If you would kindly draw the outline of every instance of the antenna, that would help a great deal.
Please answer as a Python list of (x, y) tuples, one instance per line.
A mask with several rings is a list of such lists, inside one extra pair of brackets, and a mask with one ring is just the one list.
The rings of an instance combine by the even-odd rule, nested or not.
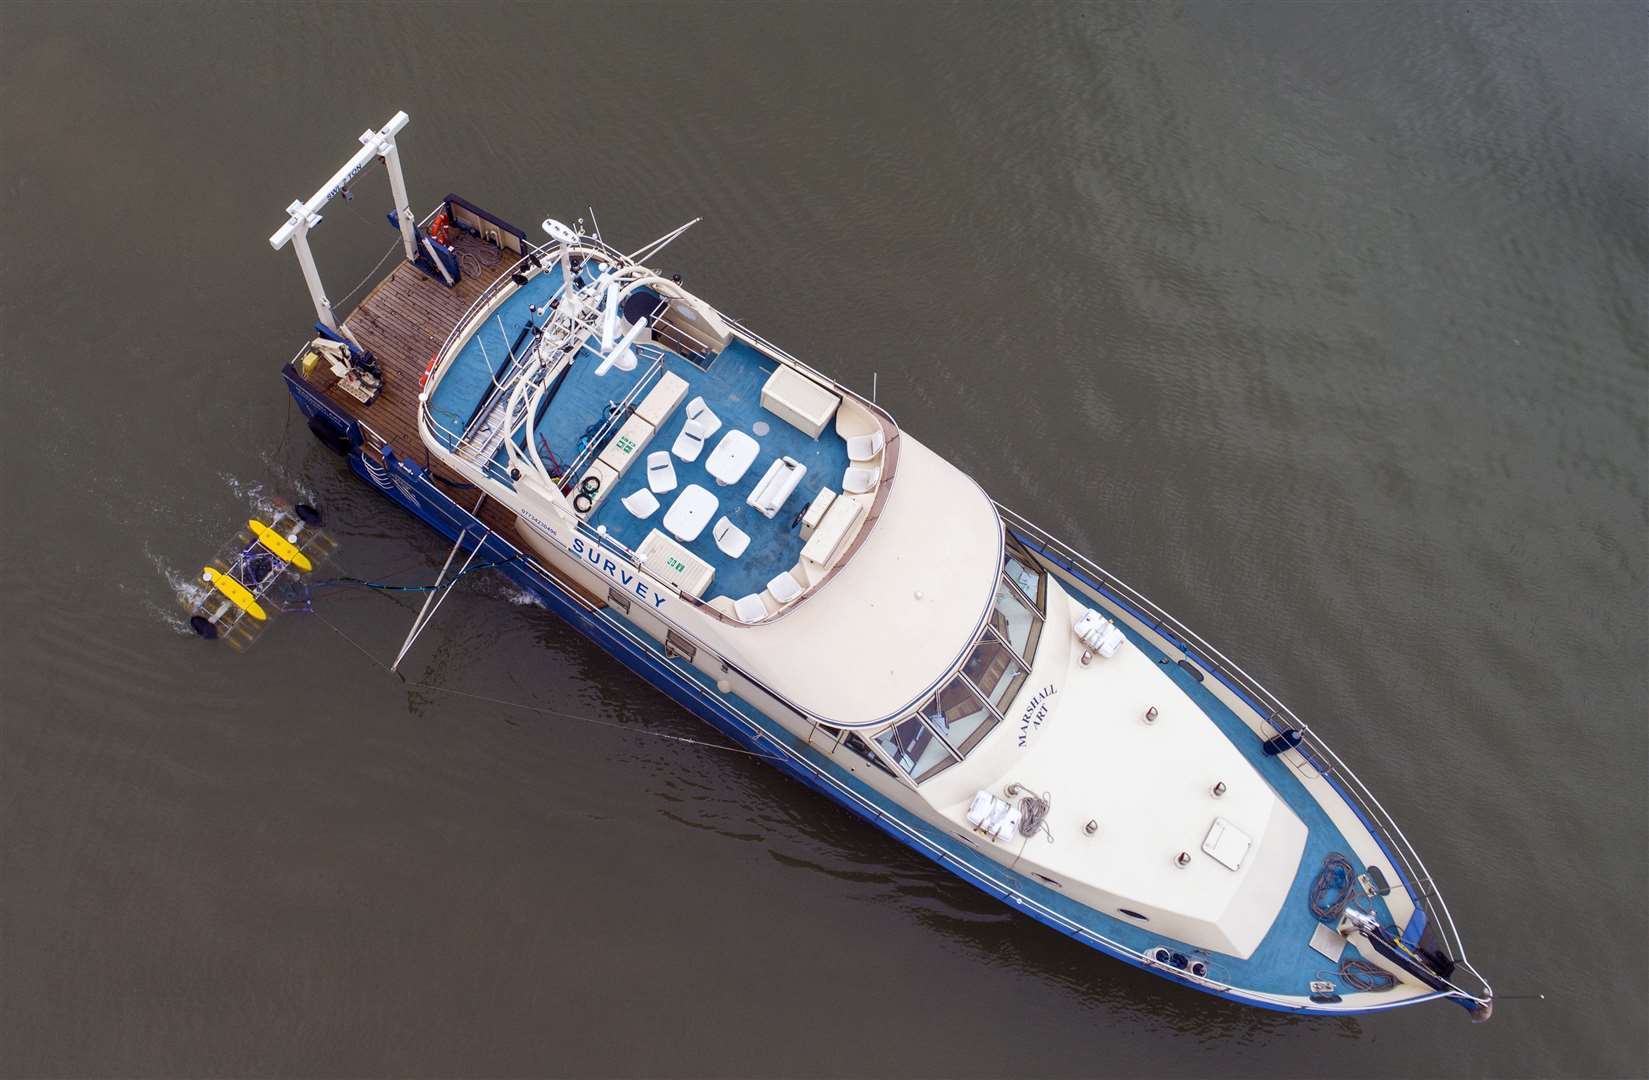
[(703, 219), (699, 217), (689, 221), (626, 257), (627, 262), (638, 262), (651, 257), (694, 225)]

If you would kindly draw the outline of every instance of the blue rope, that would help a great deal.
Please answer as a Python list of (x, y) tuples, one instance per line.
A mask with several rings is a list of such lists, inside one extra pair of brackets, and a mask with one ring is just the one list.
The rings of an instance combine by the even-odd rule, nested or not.
[(1352, 896), (1355, 873), (1353, 866), (1344, 854), (1332, 852), (1327, 855), (1310, 888), (1309, 901), (1312, 912), (1321, 921), (1330, 922), (1339, 916), (1345, 909)]

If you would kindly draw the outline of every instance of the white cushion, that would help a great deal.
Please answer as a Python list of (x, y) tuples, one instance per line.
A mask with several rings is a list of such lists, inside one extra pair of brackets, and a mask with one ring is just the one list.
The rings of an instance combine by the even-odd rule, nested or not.
[(740, 558), (750, 543), (750, 536), (733, 524), (727, 517), (723, 516), (716, 523), (713, 529), (713, 536), (719, 549), (731, 558)]
[(755, 508), (766, 517), (771, 518), (775, 516), (806, 473), (807, 467), (790, 457), (781, 457), (772, 464), (747, 497), (747, 504)]
[(662, 428), (689, 388), (687, 381), (672, 372), (664, 371), (636, 407), (634, 415), (645, 420), (655, 429)]
[(769, 581), (767, 588), (781, 603), (788, 603), (799, 597), (804, 590), (788, 570), (780, 573)]
[(649, 454), (647, 460), (647, 482), (652, 493), (663, 493), (673, 490), (677, 485), (676, 475), (668, 451), (656, 451)]
[(757, 622), (767, 617), (769, 613), (765, 603), (759, 594), (749, 594), (734, 601), (735, 616), (741, 621), (747, 623)]
[(870, 434), (852, 437), (846, 440), (847, 451), (850, 459), (859, 462), (873, 460), (877, 454), (881, 452), (885, 445), (885, 440), (882, 432), (880, 428)]
[(621, 500), (626, 509), (636, 517), (642, 519), (646, 519), (659, 508), (660, 502), (650, 490), (643, 488), (635, 491)]
[(875, 487), (879, 477), (880, 469), (872, 467), (851, 466), (845, 470), (842, 483), (844, 492), (856, 494), (868, 493)]
[(686, 462), (695, 462), (703, 450), (705, 434), (701, 421), (689, 419), (684, 425), (682, 430), (675, 440), (671, 452), (678, 458)]
[(688, 419), (697, 421), (701, 424), (703, 437), (707, 439), (722, 427), (722, 422), (705, 402), (702, 396), (696, 396), (687, 403), (685, 412)]

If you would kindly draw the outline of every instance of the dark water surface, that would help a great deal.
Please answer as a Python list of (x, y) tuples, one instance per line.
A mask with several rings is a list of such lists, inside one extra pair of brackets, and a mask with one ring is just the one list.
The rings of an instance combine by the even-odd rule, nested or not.
[[(16, 1076), (1017, 1075), (1189, 1076), (1644, 1075), (1646, 1054), (1646, 542), (1647, 30), (1640, 5), (985, 7), (110, 7), (0, 6), (0, 166), (4, 179), (0, 805), (0, 1068)], [(306, 492), (329, 508), (345, 574), (428, 579), (445, 545), (357, 482), (294, 421), (277, 374), (312, 316), (292, 255), (266, 246), (289, 201), (306, 195), (397, 107), (414, 118), (401, 143), (416, 204), (455, 191), (522, 223), (595, 206), (609, 238), (633, 247), (695, 214), (707, 218), (659, 262), (790, 350), (879, 397), (912, 432), (1204, 632), (1323, 731), (1397, 815), (1438, 876), (1477, 964), (1509, 999), (1483, 1027), (1446, 1005), (1340, 1022), (1287, 1019), (1176, 988), (1021, 919), (756, 760), (639, 734), (708, 731), (502, 582), (471, 578), (413, 655), (413, 679), (574, 711), (625, 731), (405, 688), (314, 619), (285, 618), (246, 656), (180, 634), (172, 592), (268, 493)], [(315, 248), (335, 297), (368, 271), (389, 243), (386, 185), (375, 175), (329, 211)], [(416, 600), (346, 591), (324, 613), (378, 657), (394, 652)]]

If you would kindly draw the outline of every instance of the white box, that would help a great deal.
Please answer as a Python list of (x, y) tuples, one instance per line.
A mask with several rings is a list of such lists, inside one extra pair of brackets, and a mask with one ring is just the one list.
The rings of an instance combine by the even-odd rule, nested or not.
[(638, 415), (632, 415), (620, 428), (599, 455), (598, 460), (613, 470), (617, 476), (622, 476), (634, 461), (642, 456), (654, 433), (652, 425)]
[(762, 388), (761, 401), (763, 407), (816, 439), (833, 417), (840, 402), (840, 397), (782, 363), (768, 379)]

